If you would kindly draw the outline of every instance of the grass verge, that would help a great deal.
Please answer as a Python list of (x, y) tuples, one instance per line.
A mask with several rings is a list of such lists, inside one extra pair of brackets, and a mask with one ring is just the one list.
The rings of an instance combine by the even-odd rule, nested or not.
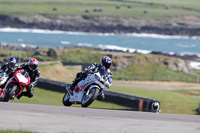
[[(69, 1), (61, 0), (56, 1), (52, 0), (42, 0), (38, 1), (32, 0), (27, 1), (25, 0), (14, 0), (16, 1), (8, 0), (0, 0), (0, 14), (6, 14), (14, 16), (31, 16), (35, 14), (44, 14), (50, 18), (54, 18), (61, 15), (71, 15), (69, 16), (77, 15), (100, 16), (106, 16), (123, 17), (128, 18), (126, 17), (131, 17), (150, 20), (158, 20), (163, 21), (167, 20), (169, 21), (168, 17), (181, 17), (184, 15), (195, 15), (200, 16), (198, 11), (200, 2), (197, 0), (189, 0), (191, 1), (184, 0), (174, 1), (172, 0), (168, 1), (150, 0), (152, 1), (146, 0), (139, 1), (137, 0), (111, 0), (113, 1), (107, 0), (83, 0), (85, 1), (79, 0), (67, 0)], [(101, 12), (95, 11), (93, 9), (101, 9)], [(148, 10), (148, 14), (144, 14), (144, 10)], [(84, 12), (86, 9), (90, 11), (89, 13)], [(116, 6), (121, 7), (116, 9)], [(128, 8), (128, 6), (131, 7), (132, 8)], [(52, 9), (56, 8), (56, 10)]]
[[(115, 91), (132, 95), (134, 95), (156, 99), (161, 102), (161, 109), (162, 113), (182, 114), (195, 115), (197, 114), (197, 110), (200, 102), (200, 98), (199, 98), (196, 96), (192, 95), (188, 95), (188, 93), (182, 93), (186, 91), (189, 92), (193, 91), (191, 90), (175, 90), (171, 91), (165, 90), (157, 90), (138, 88), (126, 87), (112, 86), (110, 89), (114, 91)], [(199, 90), (195, 90), (198, 92), (199, 94)]]
[(24, 131), (20, 131), (10, 130), (0, 130), (0, 133), (38, 133), (36, 132)]
[[(37, 104), (50, 105), (65, 106), (62, 103), (62, 99), (64, 95), (64, 93), (60, 93), (46, 90), (35, 87), (35, 92), (33, 93), (35, 93), (33, 98), (22, 97), (20, 100), (14, 99), (16, 100), (10, 102), (19, 103), (24, 103)], [(96, 100), (88, 107), (91, 108), (95, 108), (112, 109), (129, 109), (129, 108), (121, 106), (115, 104), (107, 103)], [(77, 107), (81, 107), (81, 105), (79, 104), (75, 105), (73, 105), (71, 106)]]
[[(180, 114), (195, 115), (197, 114), (197, 111), (200, 100), (200, 98), (197, 97), (193, 95), (183, 92), (193, 92), (200, 93), (200, 91), (198, 90), (175, 90), (171, 91), (161, 90), (156, 90), (137, 88), (127, 87), (115, 86), (111, 86), (110, 90), (128, 94), (133, 95), (134, 95), (156, 99), (161, 102), (161, 109), (162, 113)], [(15, 99), (15, 100), (11, 102), (20, 103), (26, 103), (35, 104), (52, 105), (63, 106), (62, 101), (62, 99), (64, 95), (64, 93), (60, 93), (51, 91), (44, 90), (39, 88), (35, 88), (35, 94), (33, 98), (22, 97), (20, 100)], [(89, 108), (93, 108), (112, 109), (128, 110), (131, 109), (124, 106), (120, 106), (115, 104), (107, 103), (96, 100), (89, 106)], [(78, 104), (76, 105), (71, 105), (74, 107), (80, 107), (82, 106)]]

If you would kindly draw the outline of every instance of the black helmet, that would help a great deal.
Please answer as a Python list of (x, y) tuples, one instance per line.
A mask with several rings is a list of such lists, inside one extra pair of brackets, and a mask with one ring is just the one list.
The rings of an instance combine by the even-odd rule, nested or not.
[(11, 70), (12, 69), (14, 68), (16, 63), (16, 59), (14, 57), (10, 57), (8, 60), (8, 66)]
[(103, 67), (104, 65), (106, 69), (109, 69), (112, 63), (112, 59), (110, 57), (106, 56), (104, 56), (101, 60), (101, 64)]

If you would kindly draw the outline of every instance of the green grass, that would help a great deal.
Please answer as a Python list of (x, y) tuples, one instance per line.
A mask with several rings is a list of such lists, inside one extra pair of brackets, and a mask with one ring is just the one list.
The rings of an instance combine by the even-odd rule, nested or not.
[(113, 71), (114, 74), (113, 79), (118, 80), (133, 80), (150, 81), (173, 81), (190, 82), (197, 82), (197, 75), (195, 75), (187, 74), (181, 71), (174, 71), (166, 67), (161, 66), (154, 64), (134, 64), (129, 66), (127, 66), (129, 67), (121, 71)]
[[(23, 97), (19, 100), (16, 99), (13, 101), (10, 102), (18, 103), (22, 103), (39, 104), (48, 105), (65, 106), (62, 103), (62, 99), (64, 95), (64, 93), (60, 93), (46, 90), (35, 87), (34, 92), (34, 96), (33, 98)], [(113, 109), (131, 109), (123, 106), (120, 106), (115, 104), (107, 103), (96, 100), (88, 107), (91, 108), (96, 108)], [(81, 107), (81, 105), (79, 104), (75, 105), (73, 105), (71, 106), (77, 107)]]
[(144, 3), (150, 3), (150, 2), (163, 5), (166, 5), (178, 7), (184, 7), (200, 9), (199, 5), (200, 3), (200, 1), (198, 0), (189, 0), (191, 1), (185, 0), (169, 0), (165, 1), (157, 0), (135, 0), (137, 1), (133, 0), (128, 0), (131, 1), (132, 1)]
[(63, 52), (62, 61), (71, 62), (87, 63), (95, 63), (93, 62), (99, 63), (101, 59), (104, 55), (100, 54), (100, 51), (96, 50), (86, 49), (77, 48), (79, 49), (70, 49), (65, 51), (65, 49)]
[(4, 50), (1, 50), (0, 48), (0, 59), (7, 59), (11, 57), (16, 57), (16, 58), (21, 56), (24, 60), (27, 60), (31, 57), (37, 58), (38, 60), (43, 61), (53, 61), (57, 60), (57, 58), (46, 56), (34, 55), (34, 52), (19, 51)]
[[(189, 8), (200, 9), (200, 0), (172, 0), (167, 1), (153, 0), (115, 0), (100, 0), (102, 1), (96, 0), (59, 0), (53, 1), (55, 0), (14, 0), (16, 1), (10, 0), (0, 0), (0, 14), (6, 14), (14, 16), (31, 16), (35, 14), (42, 14), (51, 18), (55, 18), (56, 16), (63, 15), (77, 15), (100, 16), (110, 16), (126, 18), (129, 17), (140, 18), (150, 20), (158, 20), (163, 21), (167, 20), (169, 21), (168, 17), (181, 17), (184, 15), (193, 15), (200, 16), (199, 11), (183, 9), (183, 8)], [(103, 12), (93, 12), (93, 9), (103, 9)], [(87, 13), (83, 12), (87, 9), (91, 12), (86, 14)], [(144, 10), (146, 10), (150, 13), (144, 14)], [(51, 10), (56, 6), (57, 11)], [(116, 10), (116, 6), (120, 6), (120, 9)], [(169, 8), (167, 11), (164, 6), (168, 6)], [(128, 5), (132, 6), (132, 8), (127, 8)]]
[[(159, 55), (147, 54), (149, 55), (141, 54), (134, 54), (136, 55), (131, 58), (129, 58), (129, 61), (134, 63), (129, 63), (129, 65), (124, 69), (120, 71), (113, 71), (114, 74), (113, 79), (118, 80), (129, 80), (154, 81), (172, 81), (191, 82), (199, 82), (198, 80), (198, 76), (200, 76), (200, 72), (199, 70), (195, 70), (194, 72), (195, 74), (186, 73), (182, 71), (174, 70), (170, 69), (167, 64), (171, 62), (171, 64), (172, 64), (181, 60), (176, 59), (176, 58)], [(117, 61), (118, 62), (123, 63), (124, 60), (128, 60), (126, 58), (120, 57), (122, 58), (113, 59), (113, 61)]]
[[(155, 81), (171, 81), (192, 82), (200, 82), (200, 80), (198, 80), (198, 76), (200, 76), (200, 72), (199, 70), (195, 70), (196, 75), (188, 74), (187, 74), (181, 71), (175, 71), (171, 69), (164, 65), (163, 66), (163, 62), (167, 62), (171, 60), (173, 61), (173, 58), (171, 58), (164, 56), (154, 55), (150, 54), (146, 55), (142, 54), (135, 54), (135, 56), (127, 60), (131, 61), (135, 63), (129, 63), (128, 67), (120, 71), (116, 71), (112, 70), (114, 74), (113, 79), (118, 80), (126, 80)], [(28, 59), (31, 57), (37, 58), (40, 61), (49, 61), (60, 60), (65, 62), (84, 63), (100, 63), (101, 58), (106, 55), (101, 53), (102, 51), (90, 49), (81, 48), (77, 48), (73, 49), (62, 49), (64, 50), (58, 52), (60, 56), (56, 58), (47, 56), (42, 56), (34, 55), (34, 52), (29, 52), (21, 51), (21, 56), (22, 54), (23, 59)], [(0, 59), (7, 59), (12, 55), (15, 57), (19, 57), (19, 51), (1, 50), (0, 51)], [(121, 58), (113, 58), (114, 65), (117, 62), (123, 61), (128, 59), (124, 57), (119, 57)], [(155, 61), (159, 59), (159, 63)], [(43, 66), (44, 68), (45, 70), (45, 66)]]
[(0, 130), (0, 133), (38, 133), (36, 132), (24, 131), (20, 131), (10, 130)]
[[(131, 95), (135, 95), (149, 98), (156, 99), (161, 102), (161, 109), (162, 113), (180, 114), (195, 115), (197, 114), (197, 110), (200, 102), (200, 98), (196, 97), (194, 94), (195, 91), (195, 94), (200, 94), (200, 90), (175, 90), (171, 91), (161, 90), (155, 90), (139, 88), (126, 87), (116, 86), (112, 85), (114, 86), (111, 86), (110, 90), (114, 91)], [(15, 99), (15, 100), (10, 102), (21, 103), (39, 104), (48, 105), (52, 105), (63, 106), (62, 101), (62, 99), (64, 95), (64, 93), (60, 93), (51, 91), (43, 90), (44, 89), (35, 88), (35, 93), (33, 98), (22, 97), (20, 100)], [(120, 106), (115, 104), (107, 103), (96, 100), (89, 106), (89, 108), (93, 108), (114, 109), (118, 109), (129, 110), (130, 108), (124, 106)], [(75, 105), (71, 105), (74, 107), (82, 107), (80, 106), (82, 105), (79, 104)], [(192, 93), (187, 93), (189, 92), (194, 92)]]
[(3, 59), (8, 58), (12, 56), (15, 57), (19, 57), (21, 53), (21, 57), (23, 57), (25, 59), (29, 59), (29, 56), (30, 58), (33, 54), (33, 52), (18, 51), (4, 50), (0, 49), (0, 59)]
[[(155, 90), (139, 88), (126, 87), (112, 86), (110, 89), (114, 91), (115, 91), (132, 95), (134, 95), (156, 99), (161, 102), (161, 109), (162, 113), (182, 114), (196, 115), (197, 114), (197, 110), (200, 102), (200, 98), (197, 97), (193, 95), (189, 95), (181, 92), (184, 90), (180, 91), (176, 91), (178, 90), (173, 91), (159, 90)], [(189, 91), (191, 90), (186, 90)], [(199, 93), (199, 90), (198, 91)]]

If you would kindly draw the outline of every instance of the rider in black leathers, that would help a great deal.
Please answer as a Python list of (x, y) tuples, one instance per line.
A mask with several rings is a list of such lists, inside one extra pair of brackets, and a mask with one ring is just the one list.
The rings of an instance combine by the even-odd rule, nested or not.
[(27, 92), (26, 90), (26, 92), (22, 92), (21, 94), (17, 96), (17, 99), (19, 99), (23, 96), (26, 96), (30, 98), (33, 97), (34, 93), (34, 88), (33, 88), (37, 83), (40, 76), (40, 71), (37, 66), (38, 66), (38, 62), (35, 58), (31, 58), (27, 64), (23, 64), (19, 66), (18, 70), (19, 70), (23, 69), (28, 72), (31, 80), (29, 86), (26, 87)]
[[(99, 64), (94, 63), (85, 69), (85, 71), (77, 73), (76, 78), (74, 79), (72, 84), (68, 90), (68, 91), (72, 96), (73, 94), (73, 90), (74, 88), (78, 83), (80, 81), (87, 77), (87, 74), (92, 73), (94, 73), (100, 70), (100, 69), (107, 73), (108, 76), (109, 74), (109, 79), (111, 83), (112, 77), (112, 73), (109, 69), (112, 63), (112, 59), (110, 57), (106, 56), (105, 56), (101, 59), (101, 63)], [(104, 98), (105, 98), (104, 92), (102, 90), (101, 96), (100, 94), (98, 98), (96, 99), (101, 100)], [(109, 85), (108, 88), (110, 87)]]
[(12, 77), (13, 77), (14, 74), (18, 68), (18, 65), (16, 63), (16, 59), (13, 57), (11, 57), (7, 60), (9, 61), (0, 68), (0, 72), (5, 72), (8, 76), (7, 80), (5, 81), (6, 82), (1, 85), (0, 84), (0, 88), (2, 88), (2, 90), (5, 86), (8, 80)]

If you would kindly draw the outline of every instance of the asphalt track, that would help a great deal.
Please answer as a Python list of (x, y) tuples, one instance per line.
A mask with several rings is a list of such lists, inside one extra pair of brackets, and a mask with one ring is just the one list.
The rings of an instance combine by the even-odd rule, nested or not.
[(165, 114), (158, 114), (146, 112), (139, 112), (119, 110), (97, 109), (92, 108), (70, 107), (58, 106), (46, 105), (32, 104), (10, 103), (4, 103), (0, 102), (0, 129), (3, 130), (11, 129), (12, 130), (33, 131), (45, 133), (56, 133), (60, 132), (75, 133), (200, 133), (200, 116), (194, 115), (187, 115)]

